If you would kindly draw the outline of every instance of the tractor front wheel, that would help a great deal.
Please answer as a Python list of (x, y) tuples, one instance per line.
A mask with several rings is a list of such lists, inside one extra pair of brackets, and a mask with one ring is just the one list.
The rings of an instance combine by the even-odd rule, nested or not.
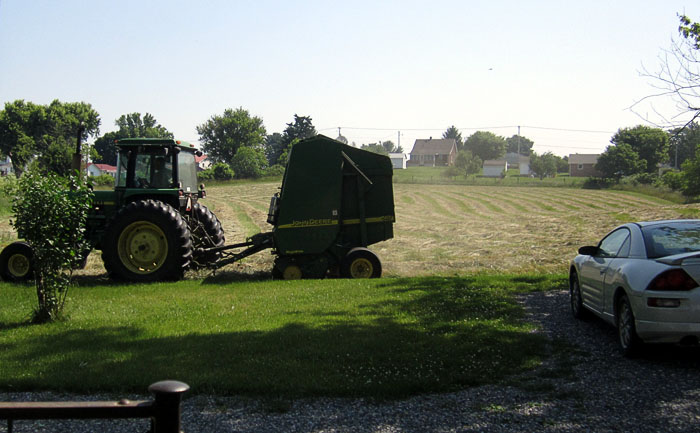
[(4, 248), (0, 254), (0, 275), (4, 281), (19, 282), (30, 280), (34, 276), (33, 259), (33, 251), (30, 245), (25, 242), (18, 241), (11, 244)]
[(118, 212), (107, 229), (102, 244), (102, 255), (105, 267), (110, 277), (117, 279), (132, 281), (144, 281), (177, 280), (183, 277), (184, 272), (189, 265), (192, 257), (192, 244), (187, 224), (178, 211), (168, 204), (155, 200), (149, 199), (129, 203)]

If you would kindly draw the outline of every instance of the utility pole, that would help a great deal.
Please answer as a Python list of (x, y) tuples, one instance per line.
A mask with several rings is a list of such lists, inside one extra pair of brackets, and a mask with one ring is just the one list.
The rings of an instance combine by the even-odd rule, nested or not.
[(400, 129), (397, 133), (397, 148), (400, 148), (401, 144), (400, 146), (400, 138), (401, 134)]
[(518, 131), (517, 136), (518, 136), (517, 140), (518, 146), (518, 154), (520, 157), (520, 126), (518, 126)]

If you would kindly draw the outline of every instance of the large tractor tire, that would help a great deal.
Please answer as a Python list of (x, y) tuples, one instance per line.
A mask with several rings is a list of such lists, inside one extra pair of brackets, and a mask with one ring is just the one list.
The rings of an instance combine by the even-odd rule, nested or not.
[(193, 246), (193, 260), (196, 265), (203, 266), (216, 262), (220, 258), (220, 253), (207, 253), (197, 252), (201, 249), (223, 246), (225, 243), (224, 231), (220, 221), (207, 207), (199, 203), (195, 203), (192, 209), (192, 213), (188, 220)]
[(34, 275), (33, 251), (30, 245), (25, 242), (18, 241), (11, 244), (4, 248), (0, 254), (0, 275), (4, 281), (17, 282), (29, 281)]
[(115, 279), (142, 282), (181, 279), (191, 262), (193, 249), (188, 225), (178, 211), (168, 204), (156, 200), (148, 199), (130, 203), (119, 210), (106, 230), (102, 245), (102, 255), (105, 267), (109, 276)]
[(379, 278), (382, 273), (382, 267), (379, 259), (370, 249), (358, 247), (349, 251), (341, 263), (341, 276), (344, 278)]

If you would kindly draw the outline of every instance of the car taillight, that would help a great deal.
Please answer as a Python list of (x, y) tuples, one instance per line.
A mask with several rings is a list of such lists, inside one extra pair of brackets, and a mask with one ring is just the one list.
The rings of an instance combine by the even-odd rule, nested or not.
[(674, 269), (661, 273), (648, 285), (647, 290), (661, 291), (688, 291), (698, 287), (697, 282), (690, 277), (683, 269)]

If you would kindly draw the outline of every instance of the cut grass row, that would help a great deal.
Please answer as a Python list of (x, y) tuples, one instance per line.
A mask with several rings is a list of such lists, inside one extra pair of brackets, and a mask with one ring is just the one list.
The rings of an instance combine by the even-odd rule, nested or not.
[(129, 285), (104, 285), (88, 278), (71, 291), (67, 307), (69, 319), (48, 325), (28, 325), (27, 318), (35, 301), (33, 287), (0, 284), (0, 390), (47, 390), (80, 392), (142, 392), (144, 385), (169, 377), (189, 383), (195, 393), (239, 394), (295, 397), (313, 395), (398, 397), (427, 392), (451, 391), (478, 384), (495, 383), (510, 375), (538, 365), (545, 354), (545, 339), (532, 332), (532, 326), (523, 322), (523, 310), (514, 300), (515, 293), (563, 288), (565, 276), (507, 276), (433, 277), (400, 279), (232, 282), (217, 278), (171, 284)]

